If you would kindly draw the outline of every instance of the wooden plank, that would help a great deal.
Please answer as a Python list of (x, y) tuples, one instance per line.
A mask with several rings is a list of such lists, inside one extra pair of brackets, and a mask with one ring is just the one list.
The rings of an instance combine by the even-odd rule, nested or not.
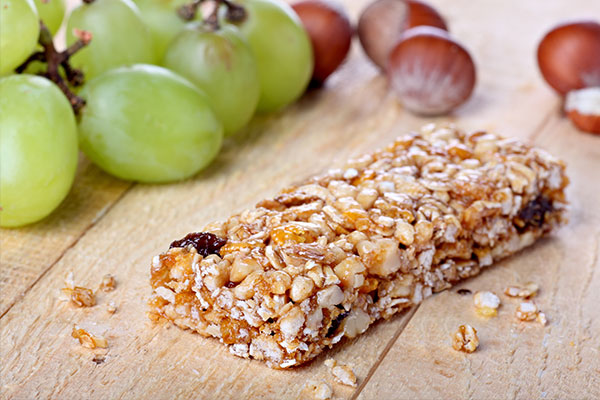
[(20, 229), (0, 229), (0, 300), (0, 316), (4, 314), (64, 253), (70, 247), (94, 224), (103, 216), (128, 188), (131, 184), (112, 178), (94, 166), (82, 156), (79, 163), (77, 175), (72, 189), (63, 203), (47, 219)]
[[(149, 260), (172, 240), (212, 220), (222, 218), (275, 192), (286, 184), (340, 163), (348, 157), (384, 144), (400, 133), (429, 121), (407, 114), (388, 93), (385, 81), (367, 61), (356, 42), (351, 59), (332, 79), (326, 90), (311, 92), (295, 105), (278, 115), (257, 117), (242, 137), (230, 141), (215, 163), (196, 178), (173, 185), (136, 185), (62, 257), (0, 321), (0, 340), (2, 395), (9, 398), (136, 397), (198, 397), (202, 398), (253, 397), (286, 398), (303, 396), (303, 384), (310, 378), (329, 380), (322, 364), (323, 357), (308, 365), (291, 371), (273, 371), (256, 362), (241, 360), (230, 355), (217, 343), (162, 324), (153, 327), (145, 316), (145, 300), (149, 294)], [(525, 137), (541, 124), (557, 102), (536, 76), (532, 61), (515, 65), (514, 59), (525, 60), (531, 53), (530, 43), (540, 30), (536, 24), (525, 29), (528, 40), (522, 42), (511, 35), (523, 33), (511, 25), (492, 23), (497, 13), (484, 14), (481, 6), (448, 0), (438, 2), (449, 18), (452, 29), (472, 50), (480, 65), (480, 82), (475, 97), (451, 118), (467, 128), (495, 128), (509, 135)], [(360, 380), (370, 375), (411, 315), (405, 315), (379, 324), (354, 342), (340, 346), (325, 355), (353, 363)], [(74, 271), (76, 282), (94, 288), (105, 273), (114, 273), (119, 283), (117, 291), (99, 297), (99, 305), (90, 309), (75, 309), (57, 300), (57, 292), (69, 271)], [(92, 332), (106, 335), (110, 347), (103, 363), (92, 362), (95, 353), (81, 348), (69, 334), (74, 323), (89, 326)], [(513, 1), (514, 18), (548, 20), (556, 9), (553, 5), (533, 13), (534, 5)], [(104, 310), (108, 300), (116, 300), (119, 310), (112, 317)], [(336, 396), (350, 397), (353, 390), (335, 385)], [(510, 49), (510, 57), (490, 51), (490, 46)], [(365, 2), (347, 2), (354, 16)], [(406, 371), (419, 371), (393, 367), (395, 379)], [(77, 218), (76, 212), (64, 218)]]
[[(398, 393), (407, 398), (492, 398), (498, 396), (516, 398), (600, 398), (600, 310), (597, 305), (600, 300), (600, 261), (598, 257), (600, 244), (600, 186), (595, 184), (600, 166), (600, 138), (578, 132), (565, 120), (556, 116), (548, 125), (539, 139), (541, 146), (568, 161), (568, 173), (572, 180), (568, 193), (571, 204), (570, 223), (553, 236), (518, 254), (459, 286), (474, 291), (489, 290), (499, 295), (503, 301), (498, 317), (487, 320), (476, 315), (471, 296), (460, 296), (455, 289), (435, 296), (420, 307), (363, 390), (359, 398), (390, 398)], [(524, 323), (516, 320), (514, 313), (518, 302), (501, 294), (506, 286), (533, 281), (542, 287), (536, 302), (550, 321), (545, 328), (536, 322)], [(451, 348), (451, 334), (464, 322), (478, 329), (481, 346), (474, 354), (458, 353)]]

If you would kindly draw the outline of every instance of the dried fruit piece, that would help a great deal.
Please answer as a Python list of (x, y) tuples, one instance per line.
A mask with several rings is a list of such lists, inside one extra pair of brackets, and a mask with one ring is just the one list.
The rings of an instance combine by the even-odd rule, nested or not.
[(479, 341), (476, 329), (471, 326), (467, 324), (460, 326), (453, 336), (453, 343), (452, 345), (455, 350), (470, 353), (474, 352), (479, 346)]
[(186, 247), (189, 245), (193, 246), (201, 256), (206, 257), (212, 254), (220, 255), (219, 250), (226, 244), (226, 240), (218, 237), (216, 235), (206, 232), (202, 232), (198, 233), (191, 233), (185, 236), (183, 239), (172, 242), (169, 248), (180, 247)]

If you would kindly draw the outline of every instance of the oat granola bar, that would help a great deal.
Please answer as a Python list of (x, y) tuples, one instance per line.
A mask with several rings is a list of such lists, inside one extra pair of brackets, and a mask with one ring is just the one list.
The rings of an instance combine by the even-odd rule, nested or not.
[(151, 270), (151, 318), (161, 317), (206, 336), (217, 337), (235, 355), (263, 360), (273, 368), (285, 368), (306, 362), (345, 337), (352, 338), (362, 333), (377, 319), (388, 318), (461, 280), (478, 274), (482, 268), (529, 245), (564, 221), (566, 176), (564, 164), (545, 152), (512, 139), (507, 139), (485, 132), (464, 133), (452, 127), (429, 127), (401, 137), (384, 149), (351, 161), (345, 166), (286, 189), (274, 198), (221, 222), (211, 224), (201, 233), (193, 233), (172, 244), (170, 249), (153, 259)]

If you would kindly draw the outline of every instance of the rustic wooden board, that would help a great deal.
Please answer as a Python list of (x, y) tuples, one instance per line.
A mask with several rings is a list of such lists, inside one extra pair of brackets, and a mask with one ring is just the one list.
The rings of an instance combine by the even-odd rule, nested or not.
[[(371, 398), (408, 397), (523, 397), (599, 397), (598, 333), (600, 329), (598, 256), (600, 187), (593, 182), (600, 165), (600, 138), (578, 133), (560, 116), (558, 100), (538, 77), (534, 56), (535, 44), (546, 28), (559, 19), (590, 14), (588, 0), (571, 1), (567, 10), (560, 0), (544, 2), (543, 8), (536, 2), (434, 1), (448, 18), (452, 30), (472, 51), (479, 67), (479, 84), (472, 100), (447, 119), (469, 129), (494, 129), (507, 135), (532, 139), (568, 161), (573, 206), (572, 223), (556, 235), (462, 285), (474, 289), (502, 290), (505, 284), (534, 279), (542, 285), (539, 302), (551, 321), (547, 327), (517, 324), (512, 317), (515, 303), (505, 301), (498, 318), (484, 322), (472, 313), (471, 300), (452, 291), (437, 295), (418, 308), (372, 328), (362, 337), (339, 346), (303, 368), (274, 372), (258, 362), (237, 359), (215, 342), (164, 324), (153, 325), (145, 316), (149, 274), (149, 260), (175, 238), (252, 204), (288, 184), (386, 143), (400, 133), (430, 121), (407, 114), (388, 93), (386, 83), (364, 57), (356, 41), (350, 60), (331, 80), (325, 90), (308, 93), (301, 101), (278, 115), (257, 117), (242, 136), (229, 142), (215, 163), (193, 180), (171, 185), (132, 185), (110, 178), (84, 162), (72, 195), (50, 219), (27, 229), (1, 231), (2, 292), (0, 306), (1, 396), (7, 398), (171, 398), (176, 396), (206, 398), (303, 398), (306, 379), (329, 380), (322, 362), (326, 356), (353, 363), (361, 385), (355, 390), (334, 384), (335, 396)], [(78, 310), (57, 300), (58, 290), (70, 270), (81, 285), (95, 287), (106, 272), (117, 276), (118, 290), (100, 297), (97, 307)], [(466, 357), (449, 349), (449, 334), (464, 321), (479, 328), (483, 345), (480, 351)], [(82, 348), (69, 335), (75, 322), (109, 338), (109, 348), (102, 363), (91, 361), (98, 354)], [(347, 1), (348, 8), (355, 17), (366, 1)], [(111, 317), (104, 308), (113, 299), (120, 309)]]

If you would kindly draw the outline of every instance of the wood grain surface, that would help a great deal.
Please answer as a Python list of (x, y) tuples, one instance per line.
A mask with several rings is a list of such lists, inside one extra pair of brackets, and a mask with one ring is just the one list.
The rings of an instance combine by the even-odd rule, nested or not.
[[(214, 164), (191, 180), (167, 185), (132, 184), (109, 177), (82, 157), (75, 185), (64, 203), (48, 219), (23, 229), (0, 230), (0, 397), (9, 399), (146, 398), (307, 398), (306, 380), (326, 380), (339, 398), (383, 399), (398, 398), (600, 398), (600, 183), (600, 137), (578, 132), (560, 112), (560, 101), (540, 78), (534, 57), (537, 41), (550, 26), (564, 18), (600, 16), (600, 7), (587, 0), (503, 1), (434, 0), (448, 20), (452, 33), (472, 51), (478, 68), (478, 85), (472, 99), (452, 115), (432, 121), (451, 121), (466, 129), (487, 129), (533, 142), (568, 162), (570, 223), (555, 234), (457, 287), (501, 293), (506, 285), (535, 281), (542, 287), (536, 302), (549, 318), (548, 326), (515, 321), (516, 302), (503, 296), (498, 317), (486, 320), (474, 314), (471, 297), (456, 294), (457, 288), (435, 295), (419, 307), (376, 325), (359, 338), (344, 342), (304, 367), (283, 371), (271, 370), (259, 362), (235, 358), (215, 340), (206, 339), (163, 323), (153, 324), (146, 318), (150, 260), (176, 238), (253, 204), (288, 184), (342, 163), (347, 158), (386, 144), (396, 136), (433, 120), (410, 115), (390, 94), (385, 80), (364, 56), (356, 39), (349, 60), (330, 80), (324, 89), (307, 93), (300, 101), (279, 114), (256, 117), (245, 131), (228, 142)], [(58, 293), (70, 271), (79, 285), (96, 288), (105, 273), (115, 274), (118, 286), (114, 292), (99, 295), (97, 306), (80, 310), (58, 300)], [(463, 322), (477, 327), (482, 345), (477, 352), (467, 355), (453, 351), (449, 335)], [(322, 362), (329, 357), (353, 364), (360, 385), (355, 389), (333, 383)], [(70, 334), (74, 323), (108, 338), (108, 350), (84, 350)], [(354, 21), (367, 1), (344, 0)], [(105, 308), (113, 300), (119, 309), (112, 316)]]

